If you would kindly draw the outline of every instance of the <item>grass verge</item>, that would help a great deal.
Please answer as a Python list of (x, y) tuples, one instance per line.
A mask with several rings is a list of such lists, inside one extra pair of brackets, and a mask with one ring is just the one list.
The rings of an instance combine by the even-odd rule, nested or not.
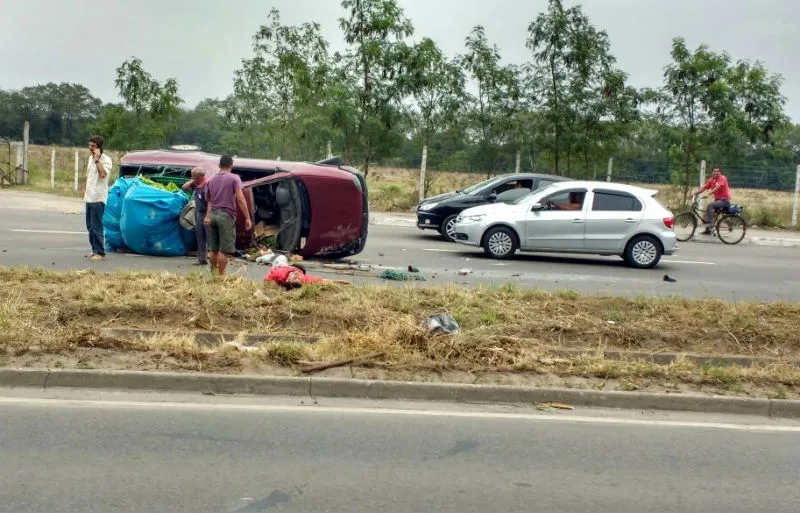
[[(291, 373), (308, 364), (382, 353), (380, 360), (327, 371), (326, 375), (387, 378), (528, 384), (552, 384), (626, 390), (684, 390), (711, 389), (728, 393), (796, 397), (800, 381), (800, 369), (787, 361), (800, 358), (800, 336), (795, 327), (800, 305), (785, 303), (734, 303), (676, 298), (641, 298), (583, 297), (571, 292), (553, 294), (508, 286), (470, 290), (454, 287), (342, 287), (324, 284), (288, 292), (273, 288), (254, 296), (257, 285), (243, 279), (213, 280), (199, 274), (184, 276), (166, 273), (120, 272), (108, 275), (89, 271), (58, 273), (36, 269), (0, 267), (4, 296), (0, 308), (0, 359), (11, 365), (43, 365), (78, 368), (118, 368)], [(748, 367), (699, 365), (680, 360), (664, 366), (642, 360), (610, 360), (603, 355), (605, 349), (772, 357), (779, 362)], [(187, 333), (198, 330), (318, 338), (316, 343), (284, 341), (266, 343), (247, 349), (234, 345), (202, 347)], [(432, 334), (420, 325), (429, 315), (444, 311), (452, 313), (462, 328), (458, 335)], [(136, 339), (122, 339), (100, 335), (103, 327), (152, 329), (166, 334)], [(568, 358), (553, 356), (557, 349), (582, 348), (585, 353)]]

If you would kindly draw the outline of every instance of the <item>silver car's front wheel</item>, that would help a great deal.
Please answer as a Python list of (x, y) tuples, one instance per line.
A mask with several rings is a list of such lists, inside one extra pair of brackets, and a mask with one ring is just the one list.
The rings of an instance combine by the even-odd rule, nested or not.
[(484, 250), (490, 257), (498, 259), (503, 259), (511, 257), (516, 251), (518, 246), (516, 235), (509, 229), (505, 227), (496, 227), (489, 230), (484, 236), (483, 245)]
[(626, 248), (625, 259), (629, 265), (639, 268), (652, 268), (658, 263), (662, 255), (662, 251), (658, 242), (653, 238), (649, 236), (638, 236), (631, 240)]

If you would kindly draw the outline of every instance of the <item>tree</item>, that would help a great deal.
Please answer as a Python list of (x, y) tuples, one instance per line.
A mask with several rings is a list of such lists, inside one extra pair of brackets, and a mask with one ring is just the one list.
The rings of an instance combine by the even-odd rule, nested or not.
[(60, 100), (61, 114), (64, 124), (63, 130), (64, 136), (64, 141), (74, 144), (79, 141), (84, 142), (87, 138), (87, 126), (99, 113), (102, 104), (101, 100), (93, 96), (87, 87), (80, 84), (62, 83), (57, 88)]
[(31, 140), (38, 143), (51, 144), (83, 145), (88, 137), (88, 125), (94, 121), (99, 112), (101, 101), (92, 95), (86, 87), (79, 84), (53, 82), (24, 88), (20, 91), (0, 92), (0, 137), (19, 139), (23, 123), (28, 120), (31, 124)]
[(785, 100), (780, 91), (782, 76), (770, 74), (760, 62), (752, 63), (745, 61), (740, 61), (727, 71), (727, 78), (731, 91), (730, 99), (733, 106), (736, 124), (746, 141), (752, 144), (762, 143), (769, 144), (773, 142), (775, 133), (781, 126), (788, 122), (783, 110), (785, 104)]
[(456, 114), (461, 108), (465, 93), (465, 79), (462, 71), (457, 62), (447, 60), (436, 44), (430, 38), (426, 38), (413, 48), (411, 59), (415, 62), (409, 77), (409, 88), (412, 92), (419, 115), (420, 124), (419, 129), (422, 136), (422, 141), (425, 146), (429, 144), (431, 135), (443, 129), (453, 122)]
[(306, 155), (309, 141), (314, 147), (320, 144), (318, 134), (326, 132), (324, 125), (329, 124), (327, 117), (322, 113), (326, 105), (325, 98), (328, 92), (330, 68), (327, 42), (321, 34), (321, 26), (317, 23), (305, 23), (299, 26), (288, 26), (281, 23), (279, 11), (272, 9), (268, 15), (268, 22), (260, 27), (253, 39), (254, 58), (244, 60), (242, 68), (236, 72), (234, 83), (235, 94), (243, 110), (236, 115), (249, 126), (257, 126), (262, 130), (275, 129), (279, 136), (275, 147), (279, 155)]
[(228, 149), (221, 143), (229, 130), (225, 117), (225, 101), (216, 99), (208, 98), (203, 100), (193, 109), (180, 112), (177, 122), (178, 128), (173, 136), (178, 143), (197, 145), (205, 151), (216, 153), (227, 153)]
[(396, 119), (396, 109), (408, 91), (406, 78), (409, 73), (411, 47), (403, 41), (413, 34), (413, 26), (395, 0), (342, 0), (341, 4), (348, 12), (348, 18), (340, 18), (340, 26), (344, 34), (345, 42), (351, 47), (342, 60), (346, 72), (358, 80), (344, 80), (345, 86), (352, 86), (358, 101), (358, 111), (355, 123), (355, 136), (344, 153), (347, 159), (353, 158), (356, 144), (360, 144), (360, 153), (365, 175), (369, 173), (369, 165), (381, 140), (385, 140)]
[(148, 109), (153, 102), (158, 93), (159, 88), (158, 84), (149, 73), (145, 71), (139, 58), (134, 57), (130, 60), (124, 61), (116, 70), (116, 74), (115, 85), (126, 106), (134, 111), (139, 119), (143, 112)]
[(477, 132), (476, 137), (478, 144), (476, 158), (481, 164), (490, 176), (496, 171), (500, 152), (514, 126), (514, 119), (522, 107), (519, 71), (515, 66), (501, 66), (499, 51), (496, 45), (490, 45), (486, 36), (484, 26), (475, 26), (465, 41), (467, 53), (460, 58), (461, 64), (477, 87), (477, 95), (469, 97), (471, 108), (471, 127)]
[[(169, 144), (170, 137), (177, 129), (176, 119), (179, 113), (180, 106), (183, 102), (178, 93), (178, 82), (173, 78), (169, 78), (162, 85), (144, 70), (141, 59), (134, 57), (130, 60), (124, 61), (116, 70), (115, 84), (123, 101), (125, 106), (133, 110), (137, 123), (136, 138), (128, 143), (149, 146), (159, 142)], [(117, 126), (115, 122), (127, 122), (128, 118), (114, 111), (108, 114), (116, 121), (112, 123), (106, 120), (112, 126)], [(146, 111), (147, 117), (142, 117)]]
[(769, 74), (761, 64), (742, 61), (732, 64), (728, 53), (714, 52), (706, 45), (701, 45), (693, 52), (688, 49), (683, 39), (675, 38), (671, 54), (673, 62), (665, 68), (664, 84), (656, 98), (664, 124), (678, 128), (681, 134), (680, 148), (671, 148), (672, 155), (680, 158), (680, 173), (675, 179), (683, 188), (684, 202), (695, 179), (696, 162), (700, 156), (719, 164), (745, 160), (762, 152), (767, 148), (781, 154), (783, 149), (776, 147), (775, 135), (787, 122), (783, 109), (785, 98), (780, 94), (781, 76)]
[(529, 92), (532, 102), (538, 106), (543, 116), (545, 136), (544, 141), (553, 155), (555, 172), (559, 174), (564, 153), (566, 157), (566, 172), (570, 171), (573, 147), (582, 150), (586, 167), (596, 145), (604, 139), (612, 140), (611, 133), (604, 130), (614, 121), (625, 123), (636, 117), (636, 95), (633, 89), (625, 86), (626, 74), (614, 68), (615, 60), (610, 50), (610, 43), (606, 33), (595, 28), (579, 6), (563, 9), (562, 0), (550, 0), (547, 11), (539, 14), (529, 26), (527, 46), (532, 53), (533, 60), (527, 67)]

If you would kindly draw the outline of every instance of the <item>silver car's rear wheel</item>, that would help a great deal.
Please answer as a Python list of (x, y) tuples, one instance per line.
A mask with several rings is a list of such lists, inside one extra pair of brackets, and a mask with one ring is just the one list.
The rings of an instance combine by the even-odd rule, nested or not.
[(637, 236), (628, 243), (624, 256), (627, 263), (633, 267), (642, 268), (652, 268), (659, 262), (662, 255), (661, 247), (657, 240), (649, 236)]
[(511, 257), (517, 250), (518, 244), (516, 236), (509, 228), (503, 227), (496, 227), (489, 230), (484, 236), (482, 245), (487, 255), (493, 258), (500, 259), (505, 259)]

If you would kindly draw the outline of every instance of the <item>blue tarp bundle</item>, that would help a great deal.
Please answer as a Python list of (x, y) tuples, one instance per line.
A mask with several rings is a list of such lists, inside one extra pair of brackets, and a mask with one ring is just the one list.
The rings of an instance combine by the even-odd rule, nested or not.
[(185, 230), (180, 226), (179, 217), (188, 200), (185, 194), (180, 191), (171, 193), (139, 182), (131, 185), (124, 197), (120, 225), (122, 237), (126, 246), (135, 253), (156, 256), (184, 256), (188, 250), (186, 242), (188, 237)]
[(113, 252), (125, 246), (120, 227), (124, 198), (131, 185), (135, 183), (140, 183), (139, 178), (131, 178), (119, 177), (109, 191), (104, 214), (102, 221), (104, 230), (107, 251)]

